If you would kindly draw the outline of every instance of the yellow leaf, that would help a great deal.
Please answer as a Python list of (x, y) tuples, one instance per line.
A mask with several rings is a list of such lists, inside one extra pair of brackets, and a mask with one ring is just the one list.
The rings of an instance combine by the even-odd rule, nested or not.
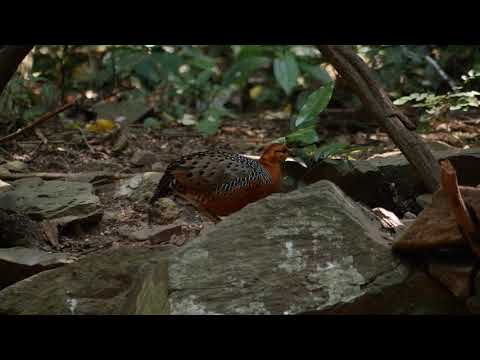
[(85, 129), (90, 132), (97, 133), (104, 133), (112, 131), (117, 126), (114, 121), (113, 121), (109, 119), (97, 119), (94, 123), (90, 123), (85, 126)]
[(287, 104), (283, 110), (286, 114), (291, 115), (292, 113), (292, 106), (289, 102), (289, 104)]
[(90, 123), (86, 125), (85, 128), (87, 131), (95, 133), (98, 132), (98, 131), (97, 127), (95, 123)]
[(96, 122), (97, 127), (102, 130), (106, 132), (113, 130), (116, 126), (116, 125), (113, 120), (107, 119), (97, 119)]
[(249, 94), (250, 98), (253, 100), (254, 100), (259, 97), (263, 90), (263, 86), (261, 85), (257, 85), (250, 89)]

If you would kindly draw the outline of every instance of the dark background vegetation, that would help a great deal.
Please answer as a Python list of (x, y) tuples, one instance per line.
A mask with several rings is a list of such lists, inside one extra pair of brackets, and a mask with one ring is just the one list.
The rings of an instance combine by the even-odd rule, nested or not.
[[(148, 99), (155, 112), (143, 122), (148, 132), (174, 126), (190, 127), (205, 138), (220, 132), (223, 120), (235, 120), (245, 113), (254, 114), (267, 110), (280, 111), (290, 119), (288, 129), (281, 134), (289, 142), (301, 146), (300, 156), (306, 160), (345, 151), (353, 144), (340, 144), (321, 134), (310, 120), (301, 126), (294, 120), (302, 115), (301, 110), (312, 93), (334, 81), (334, 90), (328, 109), (343, 110), (360, 109), (360, 103), (314, 46), (292, 45), (53, 45), (34, 47), (0, 97), (0, 123), (2, 136), (24, 126), (41, 115), (72, 99), (93, 103), (120, 94), (114, 99), (122, 101), (138, 98)], [(480, 52), (478, 46), (458, 45), (354, 45), (355, 50), (371, 67), (392, 98), (420, 121), (418, 132), (430, 132), (434, 123), (453, 111), (469, 111), (478, 107), (478, 89), (480, 73)], [(324, 93), (325, 106), (320, 106), (312, 114), (316, 116), (328, 103), (329, 95)], [(68, 126), (85, 126), (74, 122)]]

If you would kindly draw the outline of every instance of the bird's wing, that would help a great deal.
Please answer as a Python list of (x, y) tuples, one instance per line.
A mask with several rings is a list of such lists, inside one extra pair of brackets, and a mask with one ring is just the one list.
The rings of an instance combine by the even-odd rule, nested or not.
[(247, 179), (252, 178), (261, 166), (257, 161), (238, 155), (220, 152), (207, 152), (189, 155), (182, 158), (171, 166), (173, 167), (169, 170), (175, 177), (177, 182), (186, 188), (197, 191), (211, 192), (220, 189), (223, 185), (231, 183), (239, 179)]

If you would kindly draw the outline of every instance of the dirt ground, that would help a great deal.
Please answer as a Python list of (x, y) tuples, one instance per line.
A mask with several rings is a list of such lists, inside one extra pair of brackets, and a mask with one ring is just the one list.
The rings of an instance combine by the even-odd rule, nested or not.
[[(97, 136), (86, 134), (75, 129), (70, 129), (57, 119), (39, 127), (41, 133), (31, 132), (6, 145), (0, 153), (3, 160), (20, 160), (28, 164), (28, 172), (44, 172), (77, 173), (96, 171), (110, 171), (114, 173), (126, 175), (152, 171), (152, 165), (134, 166), (131, 162), (132, 155), (140, 149), (156, 153), (155, 171), (163, 171), (169, 163), (181, 155), (203, 150), (211, 146), (221, 146), (243, 154), (258, 155), (263, 146), (288, 133), (288, 119), (276, 117), (263, 113), (244, 115), (238, 119), (224, 121), (218, 134), (207, 138), (201, 136), (191, 127), (175, 124), (159, 129), (145, 129), (141, 122), (131, 125), (125, 133), (128, 139), (128, 147), (116, 155), (112, 150), (112, 143), (107, 141), (95, 144)], [(128, 225), (133, 228), (142, 223), (144, 227), (147, 217), (146, 204), (125, 199), (114, 199), (113, 194), (118, 184), (108, 183), (94, 187), (97, 195), (100, 199), (104, 215), (100, 224), (88, 229), (70, 234), (61, 234), (59, 251), (80, 255), (88, 254), (108, 247), (123, 246), (165, 246), (165, 244), (157, 245), (150, 245), (146, 242), (133, 241), (119, 234), (119, 227)], [(480, 112), (473, 112), (460, 116), (456, 115), (433, 123), (427, 133), (419, 134), (427, 141), (440, 141), (457, 148), (480, 147)], [(385, 133), (378, 129), (365, 132), (358, 131), (346, 133), (342, 130), (331, 130), (324, 128), (321, 134), (336, 142), (363, 145), (361, 149), (349, 155), (351, 159), (365, 159), (375, 154), (389, 152), (397, 149)], [(201, 221), (192, 221), (193, 229), (182, 242), (170, 242), (169, 246), (175, 246), (197, 235), (199, 231), (213, 225), (207, 221)], [(42, 143), (42, 135), (47, 139), (47, 144)]]

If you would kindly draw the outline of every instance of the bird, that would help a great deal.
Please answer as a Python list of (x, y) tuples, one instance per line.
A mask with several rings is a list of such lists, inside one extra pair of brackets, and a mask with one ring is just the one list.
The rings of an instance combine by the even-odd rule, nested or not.
[(151, 208), (159, 198), (168, 196), (173, 194), (188, 201), (202, 213), (216, 223), (220, 220), (219, 216), (227, 216), (243, 208), (248, 204), (259, 200), (279, 190), (282, 180), (282, 164), (288, 156), (289, 151), (286, 145), (276, 143), (266, 146), (259, 160), (249, 158), (245, 156), (219, 149), (212, 149), (183, 156), (169, 164), (158, 184), (150, 201)]

